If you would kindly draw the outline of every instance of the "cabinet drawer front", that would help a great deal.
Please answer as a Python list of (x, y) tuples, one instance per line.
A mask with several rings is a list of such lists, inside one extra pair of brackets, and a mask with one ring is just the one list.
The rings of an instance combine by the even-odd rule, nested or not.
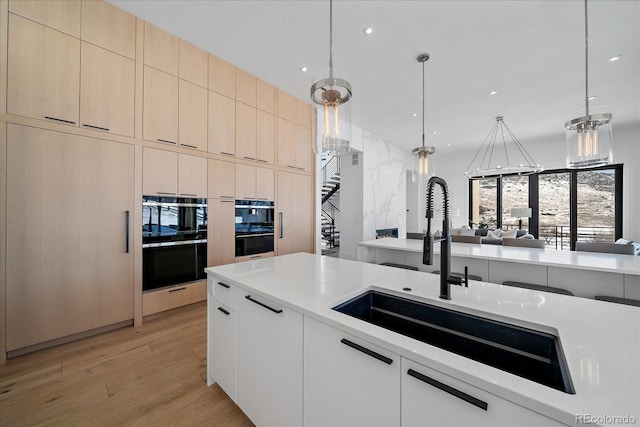
[(409, 426), (431, 425), (454, 426), (463, 425), (522, 426), (543, 426), (562, 425), (555, 421), (535, 412), (422, 365), (407, 359), (402, 358), (402, 392), (402, 426)]
[(215, 278), (215, 281), (213, 283), (213, 293), (216, 300), (228, 307), (232, 310), (236, 311), (236, 287), (230, 284), (223, 279)]
[(212, 374), (213, 378), (234, 402), (236, 401), (236, 387), (237, 383), (236, 372), (236, 358), (237, 316), (236, 312), (216, 299), (213, 305), (213, 331)]

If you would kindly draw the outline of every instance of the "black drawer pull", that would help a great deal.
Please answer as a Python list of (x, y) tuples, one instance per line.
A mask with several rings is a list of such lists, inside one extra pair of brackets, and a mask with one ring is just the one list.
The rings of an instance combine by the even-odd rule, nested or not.
[(192, 145), (186, 144), (183, 144), (185, 143), (179, 145), (190, 148), (197, 149), (198, 147)]
[(268, 160), (258, 159), (257, 159), (259, 162), (268, 163)]
[(88, 128), (100, 130), (107, 131), (111, 130), (109, 128), (101, 127), (87, 124), (83, 124), (83, 126)]
[(234, 156), (234, 155), (233, 153), (221, 152), (223, 151), (219, 152), (224, 155), (230, 156)]
[(225, 288), (229, 289), (230, 287), (231, 286), (222, 282), (218, 282), (218, 286), (219, 285)]
[(194, 193), (180, 193), (180, 195), (185, 196), (192, 196), (194, 197), (198, 195)]
[(251, 160), (256, 160), (256, 159), (251, 157), (243, 156), (244, 159)]
[(283, 310), (281, 309), (275, 309), (267, 305), (256, 300), (252, 299), (250, 295), (245, 296), (246, 299), (265, 308), (277, 314), (279, 314), (283, 312)]
[(223, 313), (228, 316), (229, 314), (230, 316), (230, 312), (221, 307), (217, 307), (219, 308), (217, 309)]
[(184, 290), (188, 289), (186, 287), (182, 287), (180, 288), (172, 289), (168, 291), (170, 293)]
[(382, 355), (367, 348), (353, 342), (349, 340), (343, 338), (340, 342), (350, 347), (370, 356), (389, 365), (391, 365), (393, 361), (392, 359)]
[(166, 195), (176, 195), (176, 193), (174, 192), (163, 192), (160, 191), (156, 192), (157, 194)]
[(177, 144), (176, 142), (168, 140), (162, 139), (157, 139), (157, 141), (165, 143), (173, 144)]
[(50, 120), (56, 121), (69, 124), (76, 124), (76, 122), (62, 119), (52, 117), (48, 116), (46, 116), (43, 118)]
[(483, 410), (487, 411), (488, 407), (487, 403), (452, 387), (427, 376), (416, 371), (412, 369), (407, 370), (407, 374), (417, 379), (433, 386), (439, 389), (463, 400)]

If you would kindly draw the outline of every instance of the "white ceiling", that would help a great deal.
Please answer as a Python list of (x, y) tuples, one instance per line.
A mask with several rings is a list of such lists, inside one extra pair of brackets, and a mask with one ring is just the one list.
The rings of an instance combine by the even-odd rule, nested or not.
[[(335, 0), (334, 5), (334, 61), (337, 76), (346, 78), (353, 86), (352, 123), (406, 150), (421, 144), (422, 122), (422, 66), (415, 60), (418, 54), (426, 52), (432, 56), (426, 64), (426, 121), (427, 145), (433, 145), (440, 151), (479, 147), (492, 126), (496, 115), (504, 115), (506, 123), (526, 147), (527, 140), (564, 137), (563, 124), (570, 116), (584, 112), (584, 7), (582, 1), (566, 0), (437, 1)], [(190, 42), (303, 99), (308, 99), (310, 84), (328, 74), (329, 0), (193, 1), (108, 0), (113, 4)], [(590, 105), (607, 105), (614, 116), (614, 128), (625, 123), (640, 121), (640, 1), (591, 0), (589, 4), (589, 54), (590, 94), (597, 97)], [(376, 30), (372, 36), (365, 36), (362, 30), (370, 25)], [(619, 61), (609, 62), (608, 57), (623, 55)], [(310, 69), (306, 74), (298, 70), (303, 64)]]

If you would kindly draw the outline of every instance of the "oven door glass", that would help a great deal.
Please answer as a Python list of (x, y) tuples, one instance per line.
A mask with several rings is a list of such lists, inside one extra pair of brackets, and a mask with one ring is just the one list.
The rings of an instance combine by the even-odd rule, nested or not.
[(206, 241), (199, 243), (180, 244), (167, 246), (159, 246), (147, 247), (143, 249), (143, 291), (151, 290), (182, 283), (206, 279), (205, 269), (207, 260), (207, 246)]
[(236, 237), (236, 256), (238, 257), (263, 253), (268, 252), (272, 252), (274, 249), (274, 234), (266, 234), (264, 235), (245, 235)]
[(165, 197), (143, 196), (142, 220), (143, 224), (143, 244), (201, 239), (207, 239), (207, 208), (206, 199), (171, 198)]

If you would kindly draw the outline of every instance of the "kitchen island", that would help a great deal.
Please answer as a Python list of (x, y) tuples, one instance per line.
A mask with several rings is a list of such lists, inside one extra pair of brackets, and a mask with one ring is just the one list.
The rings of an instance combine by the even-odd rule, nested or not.
[[(516, 281), (567, 289), (577, 296), (589, 298), (599, 295), (640, 300), (640, 256), (570, 251), (461, 243), (451, 243), (452, 271), (463, 272), (465, 266), (469, 266), (469, 273), (481, 277), (484, 281), (501, 284), (505, 281)], [(434, 244), (435, 255), (433, 265), (422, 265), (423, 241), (414, 239), (376, 239), (358, 243), (357, 252), (358, 261), (380, 264), (386, 262), (409, 265), (428, 272), (440, 269), (439, 258), (440, 244)]]
[[(473, 281), (468, 288), (452, 287), (452, 301), (439, 300), (439, 277), (434, 275), (365, 263), (302, 253), (208, 268), (208, 384), (218, 383), (256, 425), (570, 425), (587, 423), (612, 424), (640, 422), (640, 312), (637, 308)], [(335, 306), (370, 289), (558, 336), (575, 394), (566, 393), (332, 310)], [(410, 370), (434, 381), (430, 385), (407, 374)]]

